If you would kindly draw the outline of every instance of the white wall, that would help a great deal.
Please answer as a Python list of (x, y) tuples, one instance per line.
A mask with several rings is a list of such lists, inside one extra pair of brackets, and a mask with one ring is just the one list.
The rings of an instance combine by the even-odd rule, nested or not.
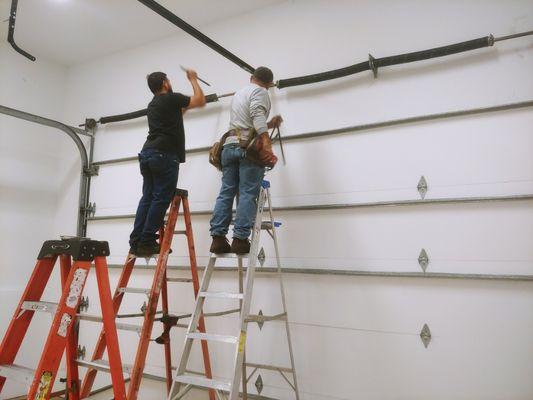
[[(36, 262), (36, 257), (44, 240), (57, 238), (60, 233), (56, 228), (56, 217), (61, 215), (61, 211), (57, 206), (63, 184), (73, 185), (70, 179), (66, 183), (62, 161), (62, 149), (71, 140), (62, 132), (3, 115), (0, 115), (0, 289), (0, 336), (3, 336)], [(0, 105), (55, 119), (62, 119), (65, 90), (65, 68), (41, 58), (34, 64), (16, 53), (9, 45), (0, 44)], [(45, 336), (41, 333), (50, 328), (50, 315), (36, 315), (30, 329), (22, 351), (16, 362), (23, 365), (34, 365), (38, 360)], [(57, 291), (60, 287), (59, 275), (54, 274), (50, 280), (50, 285), (43, 298), (52, 301), (57, 298)], [(0, 398), (7, 398), (17, 394), (25, 393), (26, 387), (8, 382)]]
[[(312, 275), (287, 276), (288, 303), (299, 379), (304, 399), (530, 399), (533, 395), (533, 346), (530, 338), (533, 332), (533, 294), (530, 283), (391, 278), (328, 277)], [(533, 190), (531, 115), (530, 109), (403, 126), (286, 144), (287, 166), (278, 166), (270, 175), (275, 205), (370, 201), (418, 198), (416, 183), (425, 174), (430, 187), (427, 198), (524, 194)], [(420, 271), (417, 260), (421, 248), (428, 249), (431, 272), (533, 274), (533, 207), (530, 201), (516, 202), (279, 213), (282, 260), (285, 266), (380, 271)], [(405, 2), (292, 1), (201, 29), (253, 65), (268, 64), (280, 79), (357, 63), (371, 53), (376, 57), (424, 49), (492, 34), (498, 36), (531, 29), (533, 1)], [(284, 115), (284, 135), (439, 112), (530, 100), (533, 94), (533, 46), (530, 38), (500, 43), (493, 47), (439, 60), (381, 69), (377, 81), (369, 73), (306, 87), (272, 91), (273, 112)], [(247, 74), (179, 30), (173, 37), (69, 69), (65, 117), (72, 124), (94, 117), (131, 111), (143, 107), (150, 99), (143, 77), (153, 70), (168, 71), (176, 90), (190, 92), (178, 65), (194, 66), (218, 94), (232, 91), (247, 82)], [(97, 215), (134, 213), (141, 182), (136, 162), (103, 167), (93, 182), (91, 200), (97, 202)], [(97, 133), (96, 161), (135, 155), (146, 137), (146, 122), (139, 120), (101, 127)], [(189, 189), (193, 210), (211, 209), (219, 186), (219, 174), (207, 163), (206, 154), (191, 155), (181, 169), (179, 186)], [(187, 147), (210, 145), (228, 126), (228, 99), (186, 116)], [(248, 360), (259, 362), (285, 362), (279, 325), (271, 324), (260, 334), (251, 328)], [(112, 263), (123, 263), (132, 220), (91, 222), (90, 237), (110, 241)], [(277, 312), (275, 280), (262, 277), (257, 281), (254, 311)], [(204, 264), (209, 253), (208, 217), (196, 217), (194, 223), (199, 263)], [(191, 288), (173, 288), (171, 310), (176, 312), (192, 310)], [(265, 373), (265, 395), (287, 399), (291, 396), (280, 380)], [(227, 351), (212, 348), (216, 375), (229, 376)], [(121, 332), (124, 360), (132, 362), (137, 335)], [(148, 361), (149, 370), (162, 372), (162, 350), (152, 345)], [(177, 238), (170, 262), (175, 265), (185, 264), (186, 246)], [(144, 398), (164, 399), (164, 385), (146, 385)], [(60, 209), (75, 209), (76, 189), (73, 180), (69, 194), (61, 199)], [(430, 326), (434, 338), (426, 350), (418, 337), (424, 322)], [(80, 340), (91, 349), (97, 327), (86, 324)], [(233, 318), (207, 324), (211, 332), (229, 331)], [(125, 311), (137, 310), (144, 299), (131, 295), (123, 306)], [(150, 274), (141, 271), (131, 285), (149, 287)], [(173, 348), (176, 359), (181, 350), (183, 332), (175, 330)], [(220, 288), (235, 284), (233, 277), (224, 274), (215, 284)], [(266, 239), (267, 264), (272, 265), (272, 248)], [(63, 219), (57, 223), (72, 226), (71, 221)]]

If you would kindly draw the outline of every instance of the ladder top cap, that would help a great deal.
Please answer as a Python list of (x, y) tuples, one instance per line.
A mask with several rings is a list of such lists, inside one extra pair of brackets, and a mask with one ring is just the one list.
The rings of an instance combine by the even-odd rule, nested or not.
[(175, 192), (175, 196), (186, 197), (188, 197), (188, 191), (183, 189), (176, 188)]
[(270, 188), (270, 182), (266, 180), (263, 180), (262, 183), (262, 187), (266, 189), (266, 188)]
[(76, 261), (93, 261), (95, 257), (105, 256), (106, 257), (110, 255), (109, 245), (107, 241), (100, 241), (87, 239), (85, 238), (75, 237), (61, 240), (51, 240), (45, 241), (41, 249), (37, 258), (39, 260), (50, 258), (59, 255), (70, 255)]

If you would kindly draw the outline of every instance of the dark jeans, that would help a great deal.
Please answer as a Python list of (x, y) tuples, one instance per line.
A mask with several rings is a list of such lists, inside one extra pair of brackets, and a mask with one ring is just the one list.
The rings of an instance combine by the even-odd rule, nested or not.
[(240, 239), (248, 239), (255, 220), (257, 204), (256, 200), (259, 193), (264, 175), (265, 169), (244, 158), (244, 151), (237, 145), (230, 144), (224, 147), (221, 156), (221, 161), (223, 169), (222, 184), (219, 195), (217, 198), (213, 215), (210, 222), (211, 227), (210, 231), (212, 236), (225, 236), (228, 232), (228, 228), (231, 222), (232, 214), (232, 205), (237, 192), (239, 193), (239, 200), (236, 211), (235, 225), (233, 231), (233, 237)]
[(130, 236), (130, 246), (135, 247), (139, 244), (151, 244), (158, 238), (157, 232), (163, 225), (165, 213), (174, 195), (178, 179), (179, 165), (177, 155), (166, 153), (153, 149), (145, 149), (139, 155), (140, 171), (143, 177), (143, 194), (138, 206), (134, 224), (134, 228)]

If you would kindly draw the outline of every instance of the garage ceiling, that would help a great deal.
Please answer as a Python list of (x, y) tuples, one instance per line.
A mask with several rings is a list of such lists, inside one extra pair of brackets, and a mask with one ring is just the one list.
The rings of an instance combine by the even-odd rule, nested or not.
[[(18, 45), (38, 58), (42, 57), (60, 64), (69, 66), (87, 61), (93, 58), (142, 45), (175, 34), (186, 34), (137, 1), (133, 0), (19, 0), (18, 14), (15, 38)], [(283, 0), (158, 0), (161, 4), (196, 27), (283, 2)], [(5, 43), (7, 39), (8, 22), (11, 0), (0, 0), (0, 19), (1, 23), (0, 40)]]

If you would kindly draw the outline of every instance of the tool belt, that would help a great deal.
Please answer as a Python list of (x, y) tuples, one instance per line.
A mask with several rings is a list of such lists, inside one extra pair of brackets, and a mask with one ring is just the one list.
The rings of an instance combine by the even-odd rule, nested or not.
[(272, 153), (272, 142), (267, 132), (260, 135), (253, 129), (245, 130), (250, 133), (244, 137), (242, 136), (243, 130), (237, 129), (231, 129), (223, 135), (219, 141), (214, 143), (209, 152), (209, 162), (222, 172), (221, 156), (224, 145), (229, 137), (237, 136), (238, 140), (239, 141), (234, 143), (237, 144), (245, 151), (245, 158), (263, 167), (273, 168), (277, 161), (277, 157)]
[(236, 128), (228, 131), (227, 134), (226, 140), (231, 137), (236, 137), (238, 141), (239, 146), (244, 149), (247, 147), (256, 135), (256, 131), (252, 128), (253, 129), (240, 129)]

